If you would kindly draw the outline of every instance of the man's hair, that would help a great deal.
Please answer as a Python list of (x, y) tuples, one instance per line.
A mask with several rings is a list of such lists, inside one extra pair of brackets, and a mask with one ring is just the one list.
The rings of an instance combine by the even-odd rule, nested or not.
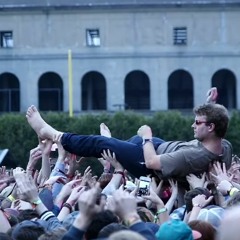
[(236, 155), (232, 155), (232, 165), (235, 164), (240, 164), (240, 158)]
[(212, 123), (215, 125), (215, 133), (217, 137), (222, 138), (225, 136), (228, 126), (229, 121), (229, 117), (227, 109), (222, 105), (218, 104), (206, 104), (202, 105), (193, 109), (194, 114), (200, 116), (206, 116), (206, 120), (209, 124)]
[(25, 220), (30, 220), (35, 218), (39, 218), (39, 216), (37, 212), (35, 211), (37, 210), (28, 209), (24, 210), (20, 210), (19, 213), (18, 218), (20, 223), (21, 222)]
[(139, 233), (132, 230), (120, 230), (122, 231), (115, 232), (109, 236), (109, 240), (124, 240), (128, 239), (135, 240), (146, 240), (146, 238)]
[(215, 239), (216, 234), (217, 232), (213, 225), (208, 222), (200, 220), (192, 220), (194, 221), (190, 221), (188, 224), (192, 230), (194, 230), (200, 232), (202, 235), (201, 240)]
[(58, 240), (62, 238), (62, 236), (68, 231), (63, 227), (59, 227), (55, 229), (50, 232), (47, 232), (41, 235), (38, 239), (39, 240)]
[(16, 225), (13, 229), (11, 237), (16, 240), (37, 240), (41, 235), (45, 233), (44, 227), (40, 226), (41, 225), (31, 226), (23, 227), (19, 229), (18, 225)]
[(114, 213), (109, 210), (105, 210), (101, 212), (96, 214), (92, 222), (88, 228), (85, 234), (85, 239), (90, 240), (88, 239), (93, 239), (97, 238), (98, 235), (101, 229), (107, 225), (114, 222), (116, 223), (118, 222), (118, 218), (117, 217)]
[(189, 191), (185, 193), (184, 198), (184, 199), (186, 206), (186, 210), (188, 214), (192, 209), (193, 207), (192, 203), (192, 199), (198, 195), (204, 194), (206, 197), (207, 199), (210, 195), (210, 191), (209, 193), (208, 189), (204, 188), (197, 187), (197, 188), (190, 190)]
[(110, 235), (111, 234), (118, 231), (122, 230), (126, 230), (128, 229), (125, 225), (118, 223), (114, 223), (116, 222), (109, 224), (102, 228), (99, 233), (98, 236), (98, 238), (108, 238)]
[(6, 233), (4, 233), (0, 232), (0, 239), (3, 240), (12, 240), (12, 238)]

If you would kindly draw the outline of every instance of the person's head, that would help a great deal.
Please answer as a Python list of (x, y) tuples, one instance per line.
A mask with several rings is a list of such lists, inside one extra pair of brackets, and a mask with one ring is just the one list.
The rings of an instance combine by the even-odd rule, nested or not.
[(216, 137), (221, 138), (225, 136), (228, 127), (229, 121), (229, 117), (227, 109), (222, 105), (218, 104), (205, 104), (198, 107), (194, 108), (195, 120), (192, 126), (194, 129), (194, 137), (197, 139), (202, 140), (210, 133), (214, 133)]
[(110, 234), (111, 234), (118, 231), (122, 230), (126, 230), (128, 229), (125, 225), (118, 223), (114, 223), (116, 222), (109, 224), (102, 228), (99, 233), (98, 236), (98, 238), (106, 238), (110, 236)]
[(110, 235), (108, 239), (111, 240), (130, 240), (128, 239), (135, 240), (146, 240), (146, 238), (140, 234), (131, 230), (123, 230), (116, 232)]
[(232, 162), (230, 167), (228, 171), (228, 174), (232, 175), (233, 177), (232, 181), (233, 180), (235, 182), (240, 183), (240, 159), (237, 155), (233, 155), (232, 158)]
[(55, 229), (50, 232), (47, 232), (41, 235), (38, 239), (39, 240), (58, 240), (62, 238), (62, 236), (68, 231), (63, 227), (59, 227)]
[(117, 223), (118, 223), (118, 217), (109, 210), (105, 210), (101, 212), (96, 214), (90, 225), (87, 230), (85, 234), (85, 239), (87, 240), (97, 238), (98, 235), (101, 229), (107, 225), (114, 222)]
[(216, 229), (220, 226), (223, 216), (226, 210), (221, 207), (216, 205), (210, 205), (206, 207), (202, 209), (201, 209), (197, 217), (197, 220), (200, 220), (205, 221), (209, 223)]
[(5, 208), (3, 212), (6, 217), (7, 217), (8, 221), (11, 226), (12, 227), (16, 225), (16, 224), (20, 222), (19, 221), (18, 217), (19, 213), (17, 210), (10, 208)]
[(209, 223), (205, 221), (199, 220), (192, 220), (194, 221), (190, 221), (188, 224), (192, 230), (195, 230), (201, 233), (202, 234), (201, 238), (198, 239), (201, 240), (214, 240), (217, 232), (215, 228)]
[(25, 210), (20, 210), (19, 213), (18, 218), (20, 222), (21, 222), (25, 220), (32, 220), (38, 218), (39, 218), (39, 216), (37, 212), (36, 211), (36, 210), (31, 209), (27, 209)]
[(217, 234), (216, 240), (239, 240), (239, 224), (238, 224), (240, 221), (240, 207), (239, 205), (231, 208), (229, 208), (227, 209), (221, 222), (221, 224), (218, 229)]
[(99, 195), (97, 199), (97, 204), (101, 206), (102, 208), (102, 209), (106, 207), (107, 201), (107, 195), (102, 193), (100, 194)]
[(207, 190), (209, 189), (203, 188), (198, 187), (185, 193), (184, 198), (184, 199), (186, 206), (186, 212), (189, 213), (192, 209), (193, 205), (192, 204), (192, 199), (198, 195), (204, 194), (206, 197), (207, 199), (210, 195), (210, 192)]
[(3, 240), (12, 240), (12, 239), (8, 234), (0, 232), (0, 239)]
[(240, 205), (240, 192), (237, 192), (233, 194), (233, 196), (228, 199), (226, 203), (226, 207), (231, 207), (235, 206)]
[(15, 226), (14, 227), (12, 231), (11, 236), (14, 240), (38, 240), (38, 236), (39, 237), (46, 232), (44, 228), (39, 222), (26, 220), (20, 223), (19, 223)]
[(112, 173), (101, 173), (103, 174), (99, 177), (98, 181), (100, 184), (100, 188), (103, 189), (106, 187), (111, 180), (113, 175)]
[(153, 214), (148, 208), (144, 207), (137, 207), (137, 212), (143, 222), (153, 222), (154, 220), (154, 216)]
[(168, 239), (175, 240), (189, 240), (200, 239), (201, 235), (198, 231), (192, 230), (188, 225), (188, 224), (183, 221), (182, 221), (179, 219), (172, 219), (168, 221), (163, 223), (160, 227), (158, 231), (155, 235), (157, 239), (162, 240), (170, 240)]

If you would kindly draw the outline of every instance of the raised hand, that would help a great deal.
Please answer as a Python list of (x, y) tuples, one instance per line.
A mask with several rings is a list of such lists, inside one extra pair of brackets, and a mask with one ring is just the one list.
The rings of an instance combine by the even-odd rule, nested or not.
[(223, 196), (227, 195), (229, 191), (230, 191), (233, 186), (234, 185), (230, 184), (232, 183), (226, 180), (223, 180), (218, 184), (217, 189)]
[(96, 213), (100, 212), (103, 209), (98, 205), (96, 204), (97, 200), (98, 197), (101, 191), (98, 182), (94, 187), (89, 190), (85, 191), (82, 192), (79, 197), (78, 202), (79, 209), (81, 214), (79, 215), (85, 218), (86, 220), (90, 220), (94, 217)]
[(104, 159), (109, 162), (110, 162), (110, 163), (115, 169), (115, 171), (123, 171), (124, 169), (122, 165), (117, 161), (116, 156), (114, 152), (112, 154), (111, 151), (109, 149), (107, 150), (103, 150), (103, 153), (101, 154)]
[(126, 220), (131, 217), (136, 215), (137, 213), (136, 208), (137, 210), (137, 205), (136, 198), (126, 191), (123, 190), (123, 187), (120, 187), (119, 189), (114, 192), (112, 200), (112, 208), (115, 213), (123, 220)]
[(213, 197), (214, 196), (211, 196), (207, 198), (206, 197), (204, 194), (200, 194), (196, 196), (192, 199), (192, 205), (195, 206), (200, 206), (202, 208), (209, 204), (212, 201)]
[(36, 164), (39, 159), (41, 159), (42, 155), (42, 152), (39, 146), (37, 146), (37, 147), (30, 150), (29, 160), (27, 166), (26, 170), (29, 172), (30, 172), (34, 169)]
[(202, 177), (198, 177), (194, 174), (190, 174), (186, 176), (186, 178), (189, 184), (191, 189), (195, 189), (195, 188), (199, 187), (203, 188), (205, 186), (206, 180), (206, 172), (205, 172), (200, 176)]
[(13, 175), (16, 181), (20, 194), (24, 195), (26, 200), (31, 203), (34, 202), (39, 199), (38, 190), (36, 186), (32, 177), (26, 174), (26, 172), (21, 168), (17, 167), (17, 168), (13, 170)]
[(49, 155), (51, 151), (51, 148), (53, 143), (52, 141), (48, 139), (44, 140), (41, 140), (39, 137), (39, 145), (38, 145), (40, 150), (42, 153), (42, 155)]
[(221, 181), (226, 180), (230, 182), (232, 181), (233, 176), (229, 177), (227, 172), (225, 163), (224, 162), (222, 168), (220, 162), (217, 162), (213, 164), (213, 169), (215, 170), (211, 170), (210, 173), (211, 176), (216, 184), (219, 184)]
[(137, 133), (138, 137), (139, 136), (146, 139), (151, 139), (152, 137), (152, 131), (150, 127), (146, 125), (141, 126), (138, 130)]

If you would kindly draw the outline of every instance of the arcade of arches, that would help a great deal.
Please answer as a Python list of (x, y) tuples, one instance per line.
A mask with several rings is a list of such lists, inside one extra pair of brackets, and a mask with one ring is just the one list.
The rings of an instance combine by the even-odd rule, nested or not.
[[(136, 70), (128, 73), (124, 80), (124, 94), (125, 102), (118, 106), (124, 109), (143, 110), (150, 110), (150, 97), (151, 93), (150, 84), (151, 80), (146, 73), (140, 70)], [(85, 74), (79, 82), (81, 91), (79, 95), (81, 98), (82, 106), (82, 110), (107, 110), (107, 86), (105, 76), (101, 73), (96, 71), (92, 71)], [(194, 105), (194, 92), (193, 90), (194, 80), (191, 74), (184, 70), (180, 69), (173, 72), (169, 75), (168, 82), (168, 109), (192, 109)], [(39, 77), (38, 82), (38, 106), (41, 111), (63, 111), (64, 87), (64, 83), (61, 77), (56, 72), (46, 72)], [(20, 90), (20, 82), (17, 76), (12, 73), (6, 72), (0, 74), (0, 112), (20, 112), (20, 101), (22, 92)], [(211, 85), (217, 87), (220, 94), (219, 95), (218, 103), (222, 104), (229, 109), (233, 109), (236, 108), (236, 78), (233, 72), (227, 69), (221, 69), (213, 74), (211, 81)]]

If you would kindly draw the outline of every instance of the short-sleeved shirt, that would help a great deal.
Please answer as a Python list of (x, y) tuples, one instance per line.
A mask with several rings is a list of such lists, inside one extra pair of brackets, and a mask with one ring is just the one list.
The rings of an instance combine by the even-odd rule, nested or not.
[(174, 141), (169, 142), (165, 142), (160, 145), (157, 150), (157, 154), (161, 155), (160, 157), (161, 167), (162, 165), (161, 171), (154, 171), (160, 178), (175, 177), (184, 177), (190, 173), (199, 174), (208, 171), (209, 164), (215, 161), (220, 161), (225, 163), (227, 169), (231, 167), (232, 151), (232, 146), (230, 142), (224, 139), (222, 141), (223, 155), (217, 155), (211, 152), (204, 147), (201, 142), (197, 140), (193, 140), (188, 142)]

